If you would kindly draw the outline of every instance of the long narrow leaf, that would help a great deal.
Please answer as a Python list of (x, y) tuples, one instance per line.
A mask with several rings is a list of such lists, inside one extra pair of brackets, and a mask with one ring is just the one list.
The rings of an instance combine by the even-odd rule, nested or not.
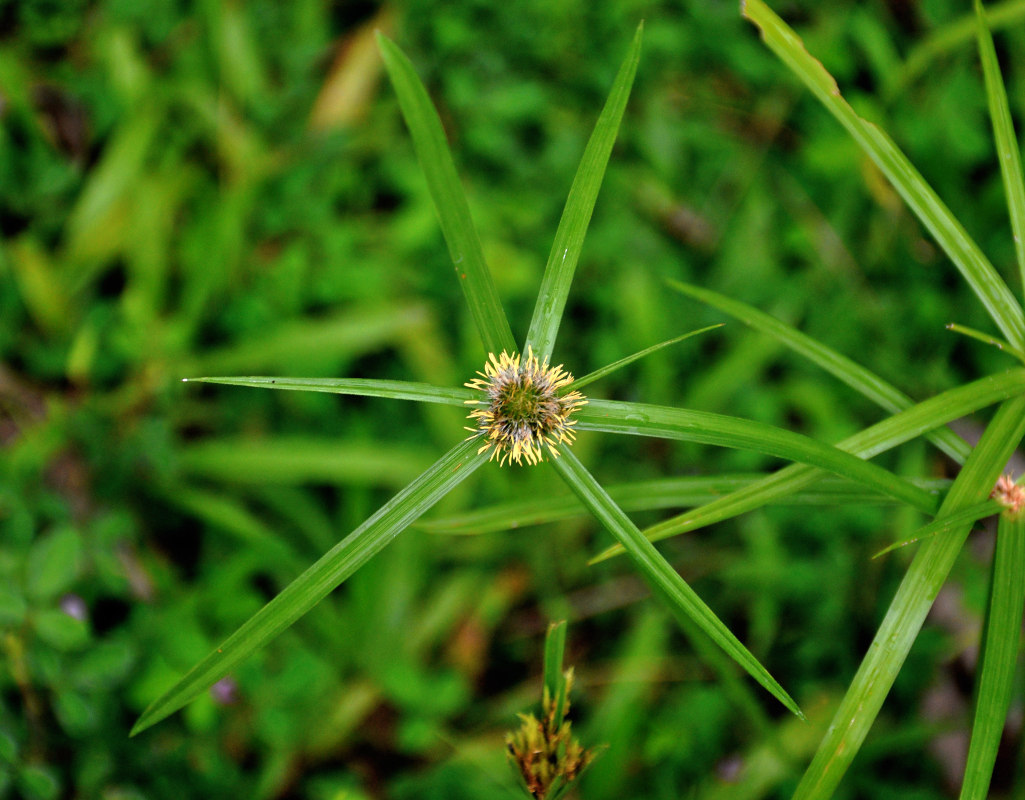
[(268, 484), (291, 485), (313, 482), (389, 486), (399, 490), (429, 464), (436, 454), (423, 444), (391, 444), (384, 446), (370, 442), (307, 436), (281, 436), (255, 439), (236, 436), (207, 439), (183, 445), (178, 452), (176, 463), (183, 474), (233, 483), (264, 485)]
[(608, 529), (627, 550), (644, 580), (675, 615), (682, 614), (691, 620), (759, 683), (793, 713), (803, 716), (798, 706), (778, 683), (641, 533), (569, 449), (553, 463), (560, 475), (601, 524)]
[(302, 568), (301, 560), (292, 546), (240, 502), (227, 495), (178, 484), (171, 489), (163, 490), (160, 496), (166, 502), (190, 513), (236, 538), (240, 544), (251, 551), (260, 553), (279, 568)]
[(835, 81), (819, 61), (810, 55), (797, 35), (761, 0), (741, 0), (742, 11), (761, 31), (764, 41), (838, 120), (885, 175), (958, 268), (1007, 340), (1019, 350), (1025, 350), (1025, 316), (1020, 305), (992, 265), (943, 202), (889, 137), (874, 125), (861, 118), (843, 98)]
[[(703, 288), (670, 280), (669, 284), (677, 290), (738, 319), (751, 327), (774, 337), (889, 412), (897, 413), (912, 406), (915, 401), (861, 365), (790, 326), (744, 303)], [(934, 444), (959, 463), (963, 463), (970, 450), (969, 445), (950, 429), (939, 429), (925, 435)]]
[(1025, 178), (1020, 151), (1014, 129), (1005, 88), (984, 9), (980, 0), (975, 0), (978, 45), (983, 68), (989, 107), (998, 157), (1006, 195), (1022, 286), (1025, 291)]
[[(763, 473), (750, 474), (731, 474), (707, 477), (693, 476), (609, 485), (605, 488), (615, 502), (625, 511), (652, 510), (700, 506), (733, 492), (742, 492), (768, 476)], [(536, 497), (527, 505), (519, 501), (498, 504), (476, 510), (418, 522), (417, 527), (432, 533), (455, 535), (477, 535), (552, 522), (583, 515), (587, 512), (574, 495), (555, 497)], [(835, 506), (839, 504), (888, 504), (896, 502), (893, 498), (838, 478), (825, 478), (805, 491), (782, 496), (770, 502), (806, 506)], [(949, 480), (913, 479), (913, 483), (930, 492), (939, 492), (949, 487)]]
[(979, 676), (974, 721), (964, 780), (960, 796), (961, 800), (985, 800), (1012, 697), (1015, 671), (1021, 636), (1022, 610), (1025, 603), (1025, 571), (1021, 568), (1025, 560), (1025, 516), (1006, 512), (1000, 515), (990, 583), (990, 594), (978, 671)]
[(1011, 355), (1020, 361), (1025, 361), (1025, 352), (1020, 351), (1015, 348), (1005, 341), (994, 336), (956, 323), (949, 323), (945, 326), (946, 330), (955, 332), (994, 347)]
[(699, 329), (649, 347), (614, 362), (574, 381), (566, 390), (577, 390), (614, 372), (654, 352), (694, 336), (722, 327), (723, 323), (719, 323)]
[(475, 393), (470, 389), (437, 387), (430, 384), (400, 381), (360, 379), (297, 378), (252, 376), (248, 377), (207, 377), (182, 379), (186, 382), (193, 382), (285, 390), (318, 392), (357, 396), (366, 396), (463, 406), (466, 401), (475, 397)]
[(591, 400), (577, 415), (577, 429), (675, 439), (749, 450), (819, 467), (882, 492), (927, 513), (934, 513), (939, 504), (939, 498), (891, 472), (837, 448), (802, 435), (757, 421), (698, 411), (646, 404), (601, 400)]
[[(793, 800), (824, 800), (832, 795), (864, 740), (967, 536), (972, 523), (930, 538), (917, 552), (857, 673), (850, 685), (815, 756), (797, 788)], [(1017, 397), (1007, 401), (1000, 407), (956, 479), (940, 510), (941, 517), (982, 501), (989, 495), (1003, 466), (1025, 434), (1025, 397)]]
[(567, 630), (566, 621), (562, 620), (549, 625), (545, 643), (543, 667), (543, 685), (546, 692), (555, 702), (556, 728), (562, 724), (566, 697), (567, 682), (563, 667)]
[(484, 462), (487, 455), (477, 455), (478, 442), (463, 441), (446, 454), (360, 526), (312, 565), (179, 681), (145, 710), (131, 731), (131, 735), (138, 734), (178, 710), (227, 674), (251, 654), (289, 627), (396, 537), (401, 532)]
[[(836, 447), (859, 457), (868, 459), (962, 416), (1022, 393), (1025, 389), (1025, 369), (1016, 368), (940, 394), (862, 431), (838, 443)], [(645, 530), (645, 536), (655, 541), (734, 517), (810, 485), (824, 475), (823, 470), (795, 463), (749, 486), (699, 508), (657, 524)], [(621, 553), (621, 548), (611, 548), (592, 559), (593, 563)]]
[(186, 358), (178, 365), (183, 374), (231, 374), (290, 369), (300, 359), (307, 357), (322, 357), (331, 361), (341, 356), (350, 357), (379, 350), (382, 346), (414, 336), (423, 329), (430, 317), (426, 305), (417, 302), (398, 305), (358, 308), (317, 318), (306, 318), (270, 326), (224, 346), (207, 348)]
[(485, 261), (480, 241), (471, 217), (468, 204), (457, 174), (439, 117), (411, 62), (393, 42), (382, 34), (377, 33), (378, 44), (414, 144), (418, 159), (426, 180), (455, 269), (486, 351), (497, 354), (504, 350), (515, 351), (516, 344), (490, 272)]
[(892, 551), (948, 531), (968, 523), (973, 523), (985, 517), (991, 516), (1000, 511), (1000, 505), (994, 500), (986, 500), (980, 503), (964, 508), (945, 516), (939, 516), (929, 523), (916, 530), (913, 536), (905, 540), (894, 543), (874, 554), (873, 559), (878, 558)]
[[(908, 53), (902, 69), (885, 77), (884, 96), (888, 102), (895, 98), (914, 81), (929, 70), (938, 59), (968, 45), (977, 36), (977, 19), (974, 13), (970, 12), (955, 20), (932, 30), (913, 46)], [(987, 9), (988, 25), (991, 30), (1012, 27), (1025, 20), (1025, 0), (1007, 0), (994, 4)]]
[(630, 92), (639, 59), (643, 27), (642, 23), (637, 29), (632, 43), (615, 79), (612, 89), (583, 155), (569, 193), (546, 267), (525, 343), (541, 361), (549, 358), (553, 350), (567, 297), (599, 190)]

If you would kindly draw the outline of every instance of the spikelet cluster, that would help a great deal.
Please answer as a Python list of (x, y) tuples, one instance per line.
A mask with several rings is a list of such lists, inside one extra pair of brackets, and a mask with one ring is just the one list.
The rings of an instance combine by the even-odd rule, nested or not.
[(569, 709), (569, 692), (572, 685), (572, 669), (566, 672), (567, 689), (562, 715), (557, 715), (557, 703), (545, 686), (542, 706), (543, 712), (541, 720), (531, 714), (520, 714), (521, 727), (506, 736), (507, 757), (521, 778), (523, 786), (534, 800), (547, 800), (561, 796), (576, 781), (597, 755), (597, 749), (585, 749), (573, 735), (568, 717)]
[(1011, 475), (1005, 474), (999, 478), (994, 489), (991, 493), (990, 497), (999, 501), (1005, 508), (1005, 512), (1015, 518), (1020, 517), (1025, 507), (1025, 488), (1015, 483)]
[(482, 398), (466, 401), (468, 405), (478, 406), (467, 415), (475, 425), (466, 429), (484, 440), (478, 454), (491, 449), (491, 460), (498, 459), (501, 466), (507, 462), (536, 464), (543, 460), (546, 451), (554, 457), (559, 455), (557, 444), (571, 444), (574, 438), (572, 413), (587, 402), (585, 397), (577, 391), (564, 391), (573, 381), (573, 376), (565, 371), (561, 365), (550, 367), (547, 360), (540, 362), (529, 347), (525, 355), (502, 353), (497, 357), (492, 353), (478, 377), (464, 385), (482, 392)]

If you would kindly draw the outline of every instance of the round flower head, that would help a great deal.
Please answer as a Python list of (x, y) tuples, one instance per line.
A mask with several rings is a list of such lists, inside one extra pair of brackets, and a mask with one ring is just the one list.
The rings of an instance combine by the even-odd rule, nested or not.
[(559, 393), (573, 382), (573, 376), (562, 369), (562, 365), (550, 368), (547, 361), (540, 363), (529, 347), (525, 356), (504, 352), (498, 357), (491, 353), (479, 377), (464, 385), (484, 393), (484, 398), (466, 401), (468, 405), (480, 406), (468, 414), (476, 427), (466, 429), (485, 440), (478, 453), (492, 449), (491, 460), (498, 458), (501, 466), (508, 461), (533, 465), (543, 460), (545, 449), (555, 458), (559, 455), (556, 445), (561, 443), (570, 444), (574, 439), (572, 413), (588, 401), (577, 391)]

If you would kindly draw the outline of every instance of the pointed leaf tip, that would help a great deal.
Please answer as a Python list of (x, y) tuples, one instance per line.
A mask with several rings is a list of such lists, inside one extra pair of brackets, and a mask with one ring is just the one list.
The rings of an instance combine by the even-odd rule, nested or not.
[(617, 73), (605, 104), (586, 146), (572, 183), (548, 259), (526, 339), (526, 343), (542, 361), (552, 354), (570, 288), (596, 201), (631, 90), (639, 63), (643, 23), (638, 28)]
[(453, 263), (458, 269), (461, 287), (486, 352), (515, 351), (516, 342), (485, 259), (480, 239), (472, 220), (468, 203), (460, 181), (440, 118), (413, 64), (393, 41), (379, 33), (378, 42), (384, 64), (396, 94), (401, 112), (407, 126)]

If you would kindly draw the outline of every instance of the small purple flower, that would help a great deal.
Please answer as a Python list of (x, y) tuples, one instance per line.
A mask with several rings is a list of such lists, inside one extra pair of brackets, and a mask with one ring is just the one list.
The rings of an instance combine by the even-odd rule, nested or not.
[(222, 706), (232, 705), (238, 701), (239, 697), (238, 685), (234, 678), (228, 676), (218, 681), (212, 685), (209, 691), (215, 703)]
[(78, 595), (69, 593), (63, 596), (60, 602), (60, 607), (63, 612), (76, 620), (83, 622), (87, 620), (88, 614), (87, 606), (83, 598)]

